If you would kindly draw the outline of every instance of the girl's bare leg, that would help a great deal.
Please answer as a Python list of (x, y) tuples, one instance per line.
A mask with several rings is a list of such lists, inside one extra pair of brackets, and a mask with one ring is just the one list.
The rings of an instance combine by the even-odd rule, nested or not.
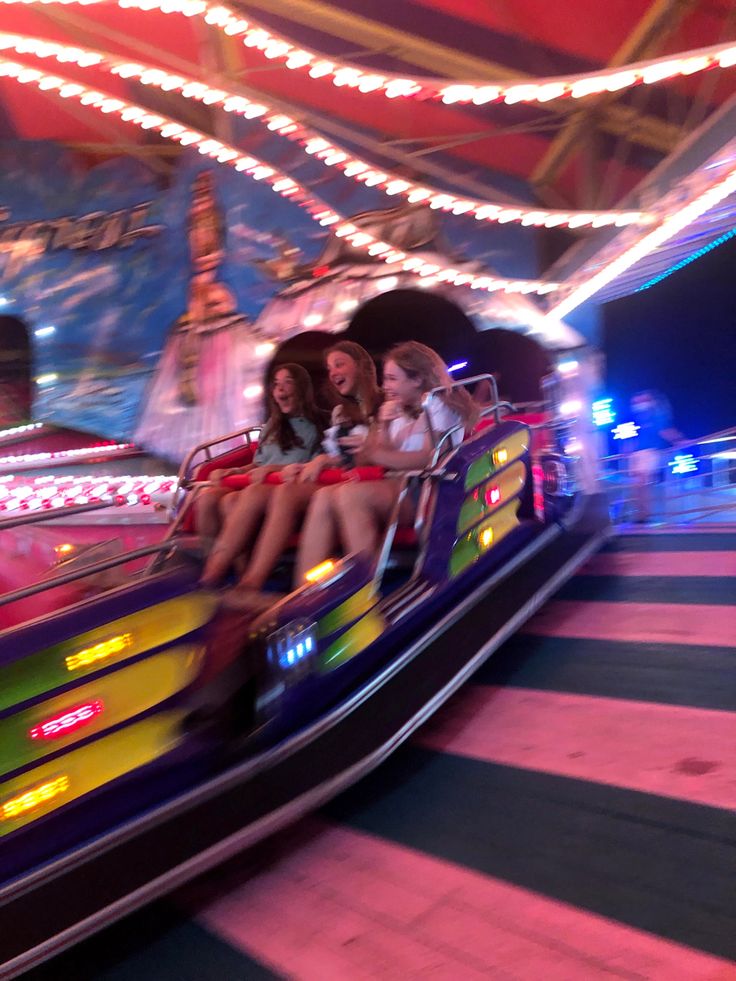
[(238, 504), (239, 499), (239, 495), (236, 491), (235, 493), (228, 493), (220, 500), (220, 520), (221, 526), (226, 522), (230, 514)]
[[(367, 552), (372, 555), (377, 555), (380, 542), (392, 513), (400, 488), (399, 480), (389, 478), (381, 481), (349, 484), (344, 485), (338, 489), (337, 500), (337, 508), (340, 532), (346, 553), (358, 552)], [(413, 521), (415, 510), (413, 501), (405, 496), (399, 514), (399, 524), (406, 524)]]
[(319, 489), (311, 500), (302, 531), (295, 569), (294, 580), (294, 588), (303, 584), (306, 572), (334, 554), (339, 542), (339, 530), (336, 497), (341, 487), (337, 486), (327, 486)]
[(236, 500), (230, 508), (226, 520), (207, 561), (201, 580), (203, 585), (215, 585), (222, 579), (238, 554), (245, 549), (254, 536), (262, 520), (268, 506), (269, 499), (275, 489), (269, 485), (257, 484), (232, 495)]
[(237, 496), (219, 488), (208, 488), (199, 493), (194, 506), (197, 533), (201, 536), (208, 539), (214, 539), (218, 534), (222, 525), (221, 510), (228, 498)]
[(274, 487), (268, 503), (268, 511), (250, 562), (245, 574), (240, 581), (241, 586), (255, 590), (261, 590), (281, 557), (291, 537), (296, 531), (300, 521), (318, 487), (312, 482), (286, 484)]

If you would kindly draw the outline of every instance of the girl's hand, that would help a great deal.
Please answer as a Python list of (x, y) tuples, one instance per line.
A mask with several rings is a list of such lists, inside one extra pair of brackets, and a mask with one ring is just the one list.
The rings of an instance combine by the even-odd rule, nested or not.
[(388, 423), (398, 418), (402, 415), (402, 408), (401, 403), (397, 400), (390, 400), (382, 403), (378, 411), (378, 420), (384, 423)]
[(210, 472), (206, 479), (210, 481), (214, 486), (222, 486), (222, 479), (230, 474), (231, 470), (219, 468), (221, 469), (216, 469)]
[(318, 457), (301, 467), (301, 471), (297, 479), (299, 483), (316, 482), (324, 466), (323, 460)]
[(367, 439), (367, 433), (357, 433), (337, 438), (339, 445), (343, 447), (352, 453), (359, 452), (365, 446)]
[(249, 484), (252, 485), (262, 484), (270, 471), (270, 468), (264, 467), (254, 467), (249, 472)]
[(301, 475), (304, 465), (296, 463), (286, 465), (282, 468), (281, 473), (282, 482), (285, 484), (289, 484), (294, 483), (301, 479)]
[(362, 443), (353, 454), (353, 462), (355, 466), (364, 466), (373, 464), (375, 461), (375, 452), (382, 444), (378, 431), (373, 427), (362, 439)]

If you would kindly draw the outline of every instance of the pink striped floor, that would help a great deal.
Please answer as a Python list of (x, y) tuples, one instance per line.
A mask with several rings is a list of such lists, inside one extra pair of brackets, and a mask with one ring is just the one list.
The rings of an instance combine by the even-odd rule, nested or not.
[[(237, 873), (201, 906), (201, 897), (191, 892), (185, 902), (200, 905), (199, 923), (281, 975), (309, 981), (380, 978), (542, 978), (546, 979), (637, 978), (736, 980), (736, 964), (443, 859), (354, 829), (314, 818), (302, 823), (265, 870), (242, 881)], [(414, 741), (433, 751), (725, 809), (736, 808), (736, 715), (722, 711), (531, 689), (468, 685)], [(581, 602), (551, 601), (525, 628), (531, 643), (535, 635), (664, 644), (736, 646), (736, 606), (667, 603)], [(681, 552), (606, 552), (591, 559), (582, 574), (665, 576), (736, 576), (736, 554), (725, 552), (687, 552), (686, 534)]]
[(550, 636), (657, 643), (694, 644), (736, 647), (736, 607), (721, 605), (615, 602), (581, 602), (559, 600), (548, 603), (524, 628), (524, 633)]
[(717, 551), (689, 552), (684, 551), (663, 553), (654, 552), (602, 553), (592, 557), (580, 571), (580, 574), (609, 575), (657, 576), (661, 577), (680, 576), (701, 576), (705, 577), (736, 576), (736, 553)]
[(542, 978), (546, 981), (603, 978), (717, 979), (725, 981), (736, 976), (728, 962), (504, 882), (363, 833), (311, 819), (302, 826), (303, 837), (278, 863), (209, 904), (198, 916), (201, 924), (284, 976), (314, 981), (425, 978), (441, 979)]
[(736, 717), (733, 713), (649, 703), (515, 688), (469, 686), (418, 734), (418, 742), (432, 749), (511, 766), (537, 770), (725, 808), (736, 808)]

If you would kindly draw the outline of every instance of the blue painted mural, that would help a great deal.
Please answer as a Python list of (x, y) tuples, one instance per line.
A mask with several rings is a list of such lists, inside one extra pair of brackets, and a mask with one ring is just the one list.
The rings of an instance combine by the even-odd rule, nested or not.
[[(30, 328), (36, 387), (33, 416), (117, 438), (130, 438), (135, 433), (155, 369), (170, 337), (196, 320), (198, 296), (208, 295), (217, 312), (243, 333), (280, 287), (269, 274), (268, 261), (283, 255), (285, 249), (297, 250), (303, 262), (317, 259), (329, 235), (294, 205), (230, 168), (211, 163), (195, 152), (181, 155), (166, 180), (133, 157), (120, 157), (89, 168), (80, 158), (52, 143), (0, 142), (0, 313), (18, 317)], [(471, 219), (452, 219), (443, 226), (454, 252), (479, 260), (507, 276), (536, 276), (532, 233), (515, 225), (482, 229)], [(311, 160), (290, 171), (298, 179), (321, 185), (314, 190), (345, 214), (387, 206), (384, 194), (343, 180), (325, 181), (325, 169)], [(196, 202), (205, 181), (208, 206), (198, 212)], [(196, 392), (187, 393), (183, 367), (181, 401), (197, 398)], [(197, 357), (196, 345), (190, 348), (190, 360)]]

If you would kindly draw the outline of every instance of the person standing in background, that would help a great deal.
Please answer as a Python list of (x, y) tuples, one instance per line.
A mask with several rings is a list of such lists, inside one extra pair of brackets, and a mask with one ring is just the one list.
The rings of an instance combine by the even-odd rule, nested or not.
[(663, 461), (663, 450), (683, 439), (682, 434), (673, 426), (671, 405), (665, 396), (655, 391), (641, 391), (632, 396), (630, 404), (633, 420), (638, 430), (629, 461), (629, 473), (632, 480), (635, 512), (634, 521), (644, 524), (653, 518), (655, 510), (655, 486)]

